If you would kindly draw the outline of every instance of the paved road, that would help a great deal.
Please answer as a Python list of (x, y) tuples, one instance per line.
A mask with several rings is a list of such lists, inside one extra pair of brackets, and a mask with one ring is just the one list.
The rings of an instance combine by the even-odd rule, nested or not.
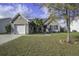
[(22, 35), (12, 35), (14, 34), (10, 35), (6, 34), (4, 35), (0, 35), (0, 45), (7, 42), (17, 38), (21, 36)]

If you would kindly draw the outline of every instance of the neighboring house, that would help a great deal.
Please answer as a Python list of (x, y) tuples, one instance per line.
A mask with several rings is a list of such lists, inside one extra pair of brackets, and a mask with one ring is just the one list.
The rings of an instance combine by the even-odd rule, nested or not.
[(1, 18), (0, 21), (0, 33), (6, 33), (6, 28), (5, 27), (9, 24), (11, 23), (11, 18)]
[[(63, 27), (64, 31), (67, 31), (67, 27), (65, 23), (64, 24), (60, 25), (57, 21), (48, 20), (46, 21), (45, 22), (46, 27), (47, 25), (46, 31), (49, 32), (60, 32), (61, 30), (61, 26), (63, 26), (65, 24), (65, 27)], [(73, 32), (79, 32), (79, 16), (75, 16), (75, 18), (71, 21), (70, 26), (70, 31)], [(65, 19), (64, 18), (64, 20), (65, 20)]]
[(70, 27), (70, 31), (73, 32), (79, 32), (79, 17), (77, 17), (79, 16), (75, 17), (75, 19), (71, 22)]
[(12, 27), (12, 31), (11, 32), (15, 34), (28, 34), (30, 32), (29, 27), (30, 29), (29, 24), (29, 20), (22, 15), (18, 13), (13, 19), (11, 23)]

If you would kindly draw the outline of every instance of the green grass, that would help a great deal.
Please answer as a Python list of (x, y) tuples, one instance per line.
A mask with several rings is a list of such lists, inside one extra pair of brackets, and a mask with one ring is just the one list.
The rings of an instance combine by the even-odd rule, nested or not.
[(24, 36), (20, 37), (15, 40), (11, 41), (0, 46), (0, 55), (13, 55), (11, 56), (15, 55), (19, 55), (34, 56), (54, 56), (52, 55), (57, 56), (66, 56), (64, 55), (68, 56), (72, 55), (71, 56), (77, 55), (75, 56), (79, 55), (79, 39), (79, 33), (71, 33), (71, 38), (73, 42), (76, 41), (78, 42), (77, 44), (74, 43), (70, 45), (70, 44), (65, 43), (61, 44), (60, 41), (61, 40), (65, 40), (66, 38), (66, 33), (52, 33), (51, 36)]

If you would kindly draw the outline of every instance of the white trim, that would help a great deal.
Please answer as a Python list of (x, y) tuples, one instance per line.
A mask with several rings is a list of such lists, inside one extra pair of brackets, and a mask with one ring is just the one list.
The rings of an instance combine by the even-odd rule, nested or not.
[[(13, 19), (19, 14), (25, 21), (30, 22), (27, 18), (26, 18), (20, 13), (18, 13), (11, 19)], [(14, 20), (12, 20), (12, 21), (13, 21)], [(16, 21), (16, 20), (15, 19), (15, 21)]]
[(19, 12), (20, 16), (22, 16), (26, 21), (31, 22), (26, 18), (20, 13)]

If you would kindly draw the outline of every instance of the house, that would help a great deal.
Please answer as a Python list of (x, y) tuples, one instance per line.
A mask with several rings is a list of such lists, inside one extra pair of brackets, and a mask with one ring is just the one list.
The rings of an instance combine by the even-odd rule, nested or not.
[(11, 23), (12, 29), (11, 33), (16, 34), (28, 34), (30, 30), (29, 29), (29, 23), (30, 21), (22, 15), (18, 13), (13, 19)]
[(71, 21), (70, 27), (70, 31), (73, 32), (79, 32), (79, 16), (76, 16), (72, 22)]
[[(32, 24), (30, 23), (32, 22), (21, 14), (19, 13), (16, 15), (14, 15), (16, 16), (11, 19), (10, 18), (8, 22), (8, 19), (5, 19), (5, 22), (2, 18), (2, 20), (0, 20), (0, 26), (1, 24), (0, 31), (0, 32), (6, 32), (6, 30), (4, 31), (5, 27), (7, 24), (11, 24), (11, 33), (14, 34), (25, 34), (34, 33), (33, 30), (34, 32), (34, 27), (36, 27)], [(41, 28), (42, 32), (60, 32), (60, 27), (57, 21), (53, 21), (48, 19), (45, 21), (44, 20), (44, 24), (45, 25), (41, 26), (43, 28)], [(40, 30), (40, 26), (39, 28)], [(1, 21), (2, 21), (2, 22), (1, 23)], [(2, 25), (3, 25), (3, 26), (2, 27)]]
[[(36, 30), (33, 28), (35, 27), (33, 24), (32, 25), (30, 20), (26, 18), (22, 15), (18, 13), (13, 19), (12, 22), (12, 33), (17, 34), (24, 34), (35, 33), (32, 31)], [(44, 26), (42, 26), (43, 28), (42, 27), (42, 32), (58, 32), (60, 31), (60, 27), (58, 23), (57, 22), (57, 21), (48, 20), (48, 19), (44, 22)], [(46, 27), (45, 28), (45, 26), (46, 26)], [(43, 30), (44, 30), (45, 31), (43, 31)]]
[(0, 33), (6, 33), (6, 28), (5, 27), (9, 24), (11, 23), (11, 18), (0, 18)]

